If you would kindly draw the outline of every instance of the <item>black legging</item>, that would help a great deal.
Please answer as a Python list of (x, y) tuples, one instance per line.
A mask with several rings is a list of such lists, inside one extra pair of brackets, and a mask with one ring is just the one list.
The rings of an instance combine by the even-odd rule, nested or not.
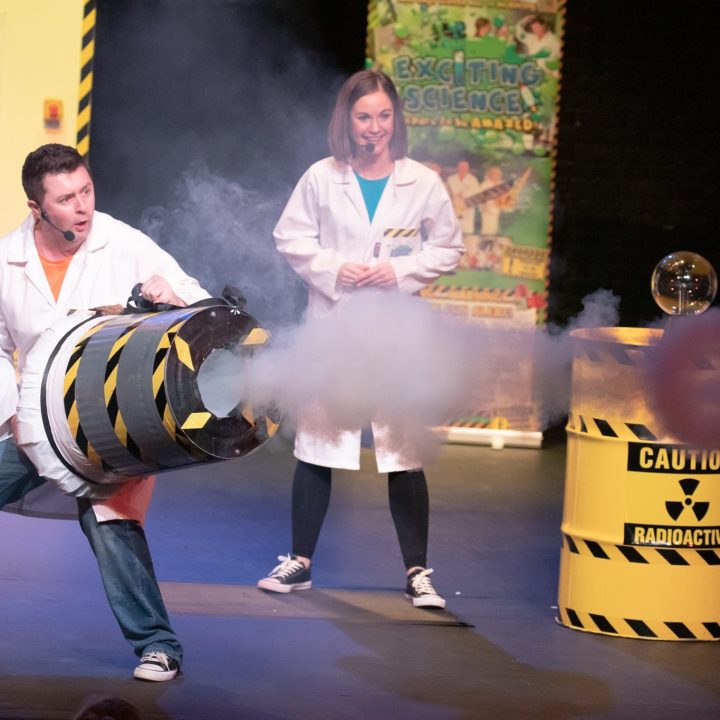
[[(406, 569), (417, 566), (426, 567), (428, 535), (429, 502), (426, 478), (422, 469), (388, 473), (388, 490), (390, 507)], [(292, 522), (293, 554), (308, 558), (312, 558), (329, 503), (331, 491), (331, 468), (298, 461), (294, 477), (292, 495)]]

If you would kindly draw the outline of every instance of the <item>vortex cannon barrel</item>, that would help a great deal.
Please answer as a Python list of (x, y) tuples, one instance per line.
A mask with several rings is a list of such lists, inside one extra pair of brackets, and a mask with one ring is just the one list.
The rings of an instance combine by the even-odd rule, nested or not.
[[(22, 376), (18, 417), (20, 443), (42, 475), (56, 482), (63, 490), (75, 495), (102, 496), (112, 492), (112, 487), (129, 479), (187, 465), (244, 457), (259, 448), (275, 434), (281, 417), (272, 409), (257, 412), (242, 399), (242, 368), (267, 341), (270, 336), (249, 313), (220, 302), (216, 304), (139, 314), (98, 316), (90, 311), (72, 314), (63, 322), (43, 333), (30, 353)], [(208, 408), (199, 377), (204, 364), (217, 350), (233, 356), (238, 373), (219, 390), (230, 398), (230, 410), (221, 412)]]

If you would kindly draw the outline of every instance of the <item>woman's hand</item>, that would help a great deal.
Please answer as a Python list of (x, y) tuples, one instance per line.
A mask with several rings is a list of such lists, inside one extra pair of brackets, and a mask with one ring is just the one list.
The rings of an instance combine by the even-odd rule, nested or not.
[(336, 283), (339, 286), (352, 288), (357, 286), (359, 281), (363, 279), (370, 268), (366, 265), (349, 262), (345, 262), (340, 267), (338, 271)]
[(397, 278), (393, 266), (388, 262), (384, 262), (367, 269), (362, 278), (356, 283), (356, 287), (360, 288), (365, 287), (397, 287)]

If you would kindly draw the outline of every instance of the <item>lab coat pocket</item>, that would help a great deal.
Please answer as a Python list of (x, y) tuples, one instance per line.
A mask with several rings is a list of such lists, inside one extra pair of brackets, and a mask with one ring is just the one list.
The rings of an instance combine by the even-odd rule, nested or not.
[(421, 237), (420, 228), (386, 228), (384, 232), (384, 242), (388, 257), (398, 257), (415, 254), (421, 251)]

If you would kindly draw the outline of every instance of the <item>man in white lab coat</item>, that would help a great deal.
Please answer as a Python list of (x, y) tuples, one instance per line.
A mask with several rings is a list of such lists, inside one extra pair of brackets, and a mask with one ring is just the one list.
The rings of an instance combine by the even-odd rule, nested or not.
[[(124, 304), (134, 285), (141, 283), (143, 297), (153, 302), (182, 306), (209, 297), (193, 278), (186, 275), (173, 258), (142, 233), (104, 213), (96, 212), (93, 182), (83, 158), (73, 147), (49, 143), (29, 154), (23, 166), (22, 179), (30, 213), (21, 226), (0, 240), (0, 508), (38, 492), (47, 492), (47, 487), (18, 445), (18, 434), (25, 445), (45, 440), (42, 427), (18, 427), (16, 416), (18, 396), (13, 356), (16, 352), (19, 372), (36, 340), (48, 328), (61, 322), (70, 310)], [(154, 478), (138, 478), (120, 486), (118, 493), (102, 500), (77, 497), (79, 521), (97, 559), (107, 597), (122, 631), (141, 659), (133, 674), (137, 679), (163, 681), (177, 676), (182, 660), (182, 647), (169, 621), (154, 571), (142, 524), (152, 493)]]

